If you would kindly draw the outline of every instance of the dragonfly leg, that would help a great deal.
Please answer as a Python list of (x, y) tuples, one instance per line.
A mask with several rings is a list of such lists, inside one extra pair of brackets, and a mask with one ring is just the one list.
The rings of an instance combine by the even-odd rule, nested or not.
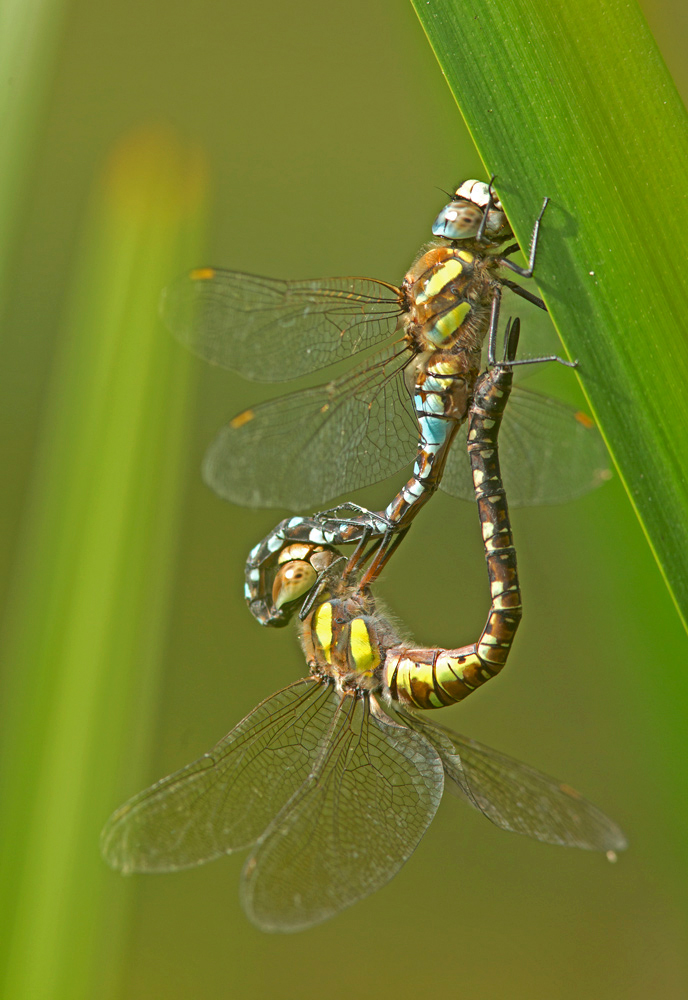
[(379, 517), (379, 513), (373, 512), (362, 506), (351, 501), (345, 501), (334, 507), (325, 509), (312, 516), (315, 519), (321, 519), (324, 521), (334, 521), (338, 522), (342, 519), (337, 516), (340, 511), (349, 511), (356, 512), (362, 515), (372, 517)]
[(528, 264), (528, 268), (523, 268), (509, 260), (503, 256), (500, 259), (500, 263), (521, 277), (527, 279), (532, 277), (534, 273), (535, 261), (540, 228), (541, 222), (550, 199), (545, 196), (541, 210), (534, 224), (531, 240)]
[(492, 300), (490, 320), (488, 332), (488, 364), (493, 368), (495, 364), (496, 348), (501, 299), (501, 289), (497, 286), (494, 291), (494, 295)]
[(376, 550), (374, 559), (359, 581), (358, 586), (359, 591), (367, 589), (377, 580), (388, 561), (394, 553), (410, 528), (410, 523), (405, 528), (390, 531), (383, 536)]
[[(346, 528), (361, 528), (378, 535), (382, 534), (390, 528), (394, 528), (394, 524), (386, 517), (384, 512), (379, 511), (375, 512), (355, 504), (344, 503), (339, 507), (317, 513), (310, 518), (332, 532), (338, 529), (341, 535)], [(338, 512), (347, 509), (358, 512), (358, 516), (349, 518), (332, 516)], [(352, 541), (357, 539), (353, 538), (347, 539)]]
[[(492, 362), (498, 366), (511, 368), (521, 365), (537, 364), (547, 362), (557, 362), (569, 368), (575, 368), (578, 364), (578, 360), (569, 361), (558, 356), (554, 355), (536, 357), (516, 360), (514, 356), (515, 344), (512, 350), (509, 346), (509, 325), (505, 333), (505, 351), (504, 360), (500, 362)], [(514, 322), (514, 328), (518, 323), (518, 328), (520, 332), (520, 322), (517, 318)]]
[(494, 173), (489, 181), (488, 190), (488, 202), (484, 209), (480, 224), (476, 236), (476, 241), (479, 243), (484, 241), (489, 212), (494, 208), (495, 203), (493, 186), (496, 176)]
[(500, 276), (498, 280), (500, 284), (508, 288), (525, 300), (535, 305), (544, 311), (548, 311), (547, 307), (542, 298), (532, 293), (515, 282)]

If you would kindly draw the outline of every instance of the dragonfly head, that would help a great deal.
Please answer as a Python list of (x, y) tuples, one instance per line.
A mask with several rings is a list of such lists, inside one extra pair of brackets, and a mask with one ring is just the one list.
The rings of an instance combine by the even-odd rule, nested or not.
[(457, 189), (452, 200), (442, 209), (432, 226), (433, 235), (452, 240), (473, 240), (478, 236), (486, 209), (487, 219), (481, 241), (482, 245), (489, 244), (498, 245), (514, 236), (501, 204), (494, 191), (487, 183), (471, 179), (462, 183)]

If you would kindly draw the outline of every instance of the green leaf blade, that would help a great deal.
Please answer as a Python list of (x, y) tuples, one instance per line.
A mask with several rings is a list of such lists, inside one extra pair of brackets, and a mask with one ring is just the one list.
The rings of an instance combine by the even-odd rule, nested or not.
[(536, 278), (569, 355), (579, 360), (578, 376), (685, 625), (688, 620), (688, 434), (686, 319), (688, 271), (681, 262), (688, 223), (684, 178), (688, 152), (688, 116), (637, 5), (615, 1), (541, 4), (529, 0), (504, 0), (475, 7), (450, 0), (413, 1), (416, 11), (488, 170), (497, 174), (496, 185), (520, 243), (527, 246), (533, 219), (545, 194), (551, 198), (539, 247)]

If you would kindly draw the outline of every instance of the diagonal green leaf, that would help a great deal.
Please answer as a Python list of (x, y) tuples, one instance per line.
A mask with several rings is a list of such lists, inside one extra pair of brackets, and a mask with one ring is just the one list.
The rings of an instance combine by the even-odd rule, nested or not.
[(685, 195), (685, 166), (688, 161), (688, 116), (635, 0), (552, 0), (492, 0), (476, 4), (458, 0), (413, 0), (414, 6), (488, 171), (497, 174), (496, 186), (521, 245), (527, 245), (532, 222), (546, 193), (550, 198), (537, 261), (536, 279), (567, 350), (580, 361), (578, 375), (683, 621), (688, 622), (688, 360), (685, 332), (688, 272), (683, 263), (683, 248), (688, 225), (688, 200)]

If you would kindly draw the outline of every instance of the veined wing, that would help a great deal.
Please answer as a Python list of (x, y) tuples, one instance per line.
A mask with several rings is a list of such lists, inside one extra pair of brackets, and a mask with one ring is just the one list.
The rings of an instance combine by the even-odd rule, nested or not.
[(324, 734), (328, 732), (337, 704), (330, 685), (312, 679), (296, 682), (261, 703), (206, 755), (130, 799), (110, 817), (101, 835), (101, 850), (107, 862), (122, 873), (171, 871), (194, 866), (254, 843), (307, 776)]
[(386, 478), (414, 459), (420, 434), (409, 395), (404, 384), (403, 370), (410, 357), (409, 351), (397, 347), (365, 362), (344, 376), (325, 384), (283, 396), (241, 413), (222, 429), (209, 449), (204, 462), (204, 478), (215, 492), (236, 504), (255, 507), (284, 507), (298, 512)]
[(446, 776), (452, 782), (462, 798), (502, 829), (523, 834), (547, 843), (605, 852), (615, 852), (626, 848), (628, 842), (618, 825), (571, 787), (495, 750), (420, 718), (417, 713), (404, 713), (404, 718), (431, 742), (441, 757)]
[(393, 285), (367, 278), (349, 277), (286, 281), (207, 267), (194, 270), (164, 289), (160, 307), (163, 320), (178, 339), (205, 360), (257, 381), (285, 381), (319, 369), (382, 342), (393, 333), (403, 309), (401, 291)]
[(263, 930), (290, 932), (304, 929), (329, 918), (388, 883), (412, 853), (436, 812), (443, 790), (442, 764), (434, 748), (423, 736), (393, 722), (361, 698), (345, 697), (333, 724), (330, 741), (310, 777), (293, 796), (261, 838), (244, 871), (241, 900), (250, 919)]
[[(499, 456), (502, 475), (509, 505), (513, 507), (564, 503), (596, 488), (610, 477), (608, 456), (605, 444), (592, 420), (583, 413), (553, 398), (525, 388), (514, 386), (504, 417), (499, 437)], [(462, 499), (474, 501), (474, 491), (468, 454), (461, 438), (455, 442), (449, 455), (441, 486), (444, 491)]]

